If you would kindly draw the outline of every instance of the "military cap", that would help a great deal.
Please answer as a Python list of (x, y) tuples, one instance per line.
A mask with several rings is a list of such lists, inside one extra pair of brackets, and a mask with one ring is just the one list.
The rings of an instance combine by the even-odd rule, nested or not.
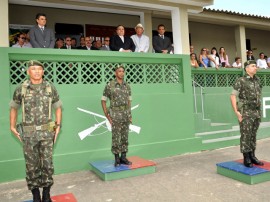
[(245, 62), (244, 65), (245, 70), (247, 66), (251, 64), (256, 64), (256, 61), (252, 60), (249, 60)]
[(36, 60), (31, 60), (27, 62), (27, 65), (28, 67), (33, 66), (42, 66), (40, 67), (44, 68), (43, 64), (40, 62)]
[(117, 69), (122, 68), (125, 70), (124, 66), (123, 65), (119, 65), (117, 66), (116, 66), (114, 70), (116, 71)]

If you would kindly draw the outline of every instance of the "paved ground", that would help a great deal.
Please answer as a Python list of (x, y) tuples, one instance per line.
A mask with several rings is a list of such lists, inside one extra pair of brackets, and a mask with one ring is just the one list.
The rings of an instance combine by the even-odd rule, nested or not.
[[(254, 185), (248, 185), (225, 177), (217, 174), (215, 164), (219, 162), (234, 160), (242, 157), (239, 151), (239, 146), (229, 148), (184, 155), (161, 159), (156, 159), (157, 165), (157, 172), (153, 174), (118, 180), (105, 182), (101, 180), (94, 174), (90, 171), (85, 171), (55, 176), (55, 184), (52, 189), (52, 194), (55, 195), (72, 192), (79, 202), (131, 202), (135, 201), (146, 202), (208, 202), (225, 201), (232, 202), (237, 201), (254, 202), (258, 201), (263, 202), (270, 202), (270, 181)], [(16, 202), (30, 199), (31, 195), (27, 188), (24, 180), (0, 184), (0, 202)], [(270, 160), (270, 138), (258, 141), (257, 148), (257, 156), (265, 160)]]

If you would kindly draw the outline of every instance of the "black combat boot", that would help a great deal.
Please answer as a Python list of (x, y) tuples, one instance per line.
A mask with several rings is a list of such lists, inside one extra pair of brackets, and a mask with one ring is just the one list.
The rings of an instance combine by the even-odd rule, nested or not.
[(35, 188), (31, 190), (33, 197), (33, 202), (41, 202), (41, 200), (39, 188)]
[(130, 165), (133, 163), (129, 161), (126, 157), (126, 152), (122, 152), (121, 155), (120, 162), (121, 164)]
[(51, 198), (50, 197), (50, 188), (52, 187), (43, 187), (42, 202), (52, 202)]
[(249, 168), (253, 167), (253, 165), (250, 158), (249, 152), (245, 153), (243, 153), (244, 158), (243, 163), (246, 167), (251, 167)]
[(120, 166), (120, 161), (119, 154), (115, 154), (115, 161), (114, 166), (116, 167)]
[(255, 150), (254, 150), (250, 152), (249, 153), (250, 159), (253, 164), (262, 166), (265, 164), (263, 162), (259, 161), (255, 155)]

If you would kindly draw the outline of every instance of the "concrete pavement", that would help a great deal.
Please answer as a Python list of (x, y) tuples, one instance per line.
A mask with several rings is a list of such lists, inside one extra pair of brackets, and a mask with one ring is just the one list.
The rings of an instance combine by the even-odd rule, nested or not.
[[(254, 185), (250, 185), (216, 174), (216, 163), (243, 158), (239, 151), (239, 146), (227, 148), (177, 156), (154, 160), (157, 164), (157, 172), (153, 174), (105, 182), (99, 179), (95, 174), (90, 171), (83, 171), (72, 173), (58, 175), (54, 177), (55, 183), (52, 189), (52, 195), (68, 193), (73, 193), (79, 202), (131, 202), (135, 201), (146, 202), (218, 202), (228, 201), (232, 202), (237, 201), (254, 202), (258, 201), (262, 202), (266, 202), (270, 201), (270, 181)], [(21, 180), (0, 184), (0, 202), (16, 202), (31, 199), (31, 194), (27, 189), (25, 180)], [(258, 158), (270, 161), (270, 138), (257, 141), (257, 149), (256, 153)]]

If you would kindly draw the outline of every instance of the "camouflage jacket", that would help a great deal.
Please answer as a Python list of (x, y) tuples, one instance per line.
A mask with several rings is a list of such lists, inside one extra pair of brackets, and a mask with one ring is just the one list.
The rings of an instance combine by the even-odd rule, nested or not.
[(233, 94), (238, 95), (239, 100), (238, 103), (238, 110), (241, 111), (239, 110), (249, 111), (249, 110), (253, 111), (256, 110), (260, 112), (262, 87), (259, 79), (255, 74), (253, 78), (246, 74), (245, 76), (239, 78), (236, 82), (233, 87)]
[(132, 100), (131, 95), (131, 89), (129, 85), (129, 84), (124, 81), (123, 82), (122, 84), (118, 83), (117, 80), (111, 80), (106, 86), (103, 93), (102, 100), (106, 100), (109, 99), (110, 101), (110, 106), (109, 113), (112, 119), (112, 120), (119, 121), (124, 121), (122, 122), (128, 121), (131, 117), (131, 113), (129, 103)]
[[(56, 108), (61, 107), (62, 104), (59, 98), (58, 92), (52, 84), (48, 82), (43, 80), (41, 84), (34, 85), (29, 81), (31, 80), (27, 80), (26, 85), (26, 91), (24, 101), (25, 117), (25, 121), (24, 125), (40, 125), (45, 124), (52, 120), (50, 116), (49, 118), (49, 98), (53, 99), (52, 100), (52, 107), (56, 109)], [(19, 109), (22, 103), (23, 96), (22, 95), (22, 87), (23, 83), (17, 87), (15, 91), (14, 90), (13, 98), (10, 103), (10, 107), (17, 109)], [(47, 92), (46, 88), (49, 84), (51, 87), (51, 93)]]

